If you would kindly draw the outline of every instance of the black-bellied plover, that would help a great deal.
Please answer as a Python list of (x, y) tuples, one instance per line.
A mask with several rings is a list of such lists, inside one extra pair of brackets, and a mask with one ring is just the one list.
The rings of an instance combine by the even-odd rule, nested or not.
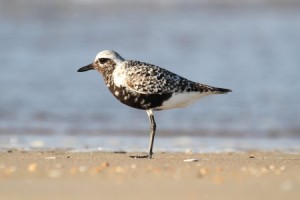
[(150, 138), (148, 155), (144, 156), (138, 156), (136, 157), (152, 158), (153, 150), (153, 146), (156, 129), (156, 125), (153, 113), (155, 111), (184, 107), (207, 95), (214, 94), (222, 94), (230, 92), (232, 91), (230, 89), (218, 88), (195, 82), (189, 80), (160, 67), (150, 64), (138, 61), (126, 60), (120, 56), (116, 51), (105, 50), (98, 53), (93, 63), (78, 69), (78, 72), (83, 72), (89, 70), (96, 70), (102, 74), (105, 82), (111, 93), (121, 102), (131, 107), (139, 109), (146, 110), (151, 124), (150, 129)]

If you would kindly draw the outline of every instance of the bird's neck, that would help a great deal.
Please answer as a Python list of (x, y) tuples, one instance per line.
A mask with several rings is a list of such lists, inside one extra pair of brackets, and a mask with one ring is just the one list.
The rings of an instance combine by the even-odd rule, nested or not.
[(106, 72), (102, 73), (105, 84), (109, 87), (113, 86), (114, 84), (112, 73), (109, 73)]

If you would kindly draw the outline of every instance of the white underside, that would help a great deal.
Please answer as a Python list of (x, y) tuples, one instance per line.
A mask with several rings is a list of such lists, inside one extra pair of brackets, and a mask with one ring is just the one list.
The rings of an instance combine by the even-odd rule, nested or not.
[(210, 92), (201, 93), (197, 92), (191, 92), (187, 93), (188, 92), (184, 93), (173, 94), (171, 98), (164, 102), (162, 106), (156, 108), (156, 109), (161, 110), (171, 109), (176, 108), (180, 108), (185, 107), (193, 103), (199, 99), (208, 95), (213, 94)]

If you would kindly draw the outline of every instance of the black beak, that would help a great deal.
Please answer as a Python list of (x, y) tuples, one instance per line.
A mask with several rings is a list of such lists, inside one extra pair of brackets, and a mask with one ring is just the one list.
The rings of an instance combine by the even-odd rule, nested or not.
[(92, 63), (88, 65), (80, 68), (76, 71), (78, 72), (82, 72), (90, 70), (94, 70), (94, 63)]

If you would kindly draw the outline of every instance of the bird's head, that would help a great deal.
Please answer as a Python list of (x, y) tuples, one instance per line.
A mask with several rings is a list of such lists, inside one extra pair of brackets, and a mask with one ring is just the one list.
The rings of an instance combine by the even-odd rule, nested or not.
[(104, 73), (107, 71), (110, 71), (114, 69), (115, 65), (119, 63), (124, 61), (124, 57), (123, 59), (117, 52), (109, 50), (105, 50), (100, 52), (96, 55), (94, 62), (86, 66), (82, 67), (79, 70), (78, 68), (78, 72), (82, 72), (90, 70), (96, 70), (103, 74)]

